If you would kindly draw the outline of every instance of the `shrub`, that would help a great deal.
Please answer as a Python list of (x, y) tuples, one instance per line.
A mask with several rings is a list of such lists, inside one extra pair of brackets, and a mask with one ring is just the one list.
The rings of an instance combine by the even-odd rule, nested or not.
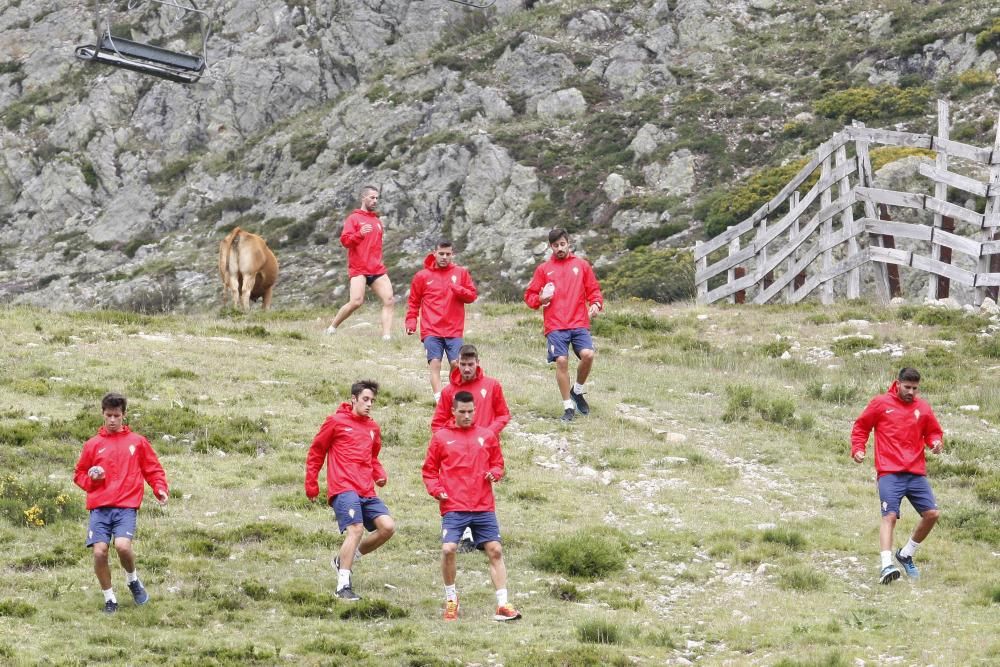
[(366, 598), (349, 606), (338, 614), (342, 620), (356, 619), (360, 620), (393, 619), (404, 618), (408, 616), (408, 610), (381, 600)]
[(625, 243), (625, 247), (630, 250), (634, 250), (640, 247), (648, 245), (660, 240), (665, 239), (687, 229), (688, 225), (684, 222), (667, 222), (655, 227), (642, 230), (626, 239)]
[(824, 657), (813, 660), (802, 661), (785, 658), (776, 663), (774, 667), (849, 667), (852, 663), (838, 653), (834, 652)]
[(997, 82), (996, 76), (993, 72), (982, 70), (970, 69), (961, 73), (958, 77), (958, 81), (964, 91), (969, 92), (993, 87)]
[(71, 566), (79, 562), (83, 554), (83, 550), (72, 551), (61, 545), (54, 547), (50, 552), (38, 552), (21, 557), (14, 562), (15, 570), (28, 571), (46, 569), (53, 569)]
[(560, 582), (551, 585), (549, 591), (551, 596), (557, 599), (572, 602), (579, 601), (582, 597), (581, 593), (574, 584), (567, 582)]
[(694, 298), (695, 293), (693, 256), (688, 251), (669, 249), (655, 251), (643, 246), (629, 253), (611, 267), (602, 268), (598, 273), (601, 278), (604, 296), (614, 298), (625, 298), (634, 297), (665, 303)]
[(615, 336), (631, 331), (654, 332), (670, 332), (674, 326), (672, 322), (644, 313), (627, 313), (613, 312), (600, 315), (592, 321), (592, 330), (595, 335), (604, 336)]
[(780, 358), (783, 354), (791, 349), (791, 343), (787, 340), (778, 340), (760, 346), (760, 352), (765, 356), (773, 358)]
[(977, 34), (976, 39), (976, 47), (980, 52), (998, 47), (1000, 47), (1000, 19), (995, 19), (992, 25), (988, 28)]
[[(933, 160), (936, 156), (936, 152), (926, 149), (913, 147), (893, 146), (878, 147), (870, 151), (870, 159), (873, 171), (877, 171), (887, 164), (907, 157), (916, 156), (925, 157)], [(855, 319), (867, 319), (865, 318), (852, 318)]]
[(13, 525), (26, 525), (30, 527), (42, 527), (64, 519), (76, 519), (85, 515), (82, 505), (63, 491), (62, 487), (43, 480), (36, 480), (22, 475), (6, 474), (0, 480), (0, 515)]
[(257, 581), (248, 580), (243, 582), (241, 585), (241, 591), (252, 600), (259, 601), (263, 600), (269, 597), (271, 593), (270, 589), (265, 585)]
[(825, 589), (826, 585), (826, 577), (822, 573), (810, 568), (799, 566), (782, 570), (779, 575), (778, 582), (779, 587), (785, 590), (792, 590), (802, 592), (820, 591)]
[(618, 644), (622, 642), (622, 632), (617, 624), (611, 620), (603, 619), (595, 619), (584, 622), (577, 627), (577, 635), (581, 642), (599, 644)]
[(294, 134), (289, 143), (289, 153), (291, 158), (299, 163), (300, 169), (305, 170), (311, 166), (327, 147), (328, 143), (328, 139), (326, 135), (303, 134)]
[(565, 575), (594, 579), (623, 568), (624, 564), (621, 555), (624, 545), (628, 544), (627, 539), (616, 531), (601, 529), (580, 530), (574, 534), (554, 539), (541, 547), (531, 558), (532, 564), (542, 570)]
[(975, 485), (974, 489), (977, 496), (981, 501), (995, 505), (1000, 505), (1000, 476), (993, 476), (992, 478), (979, 482)]
[(831, 349), (838, 357), (846, 357), (853, 354), (858, 351), (880, 347), (878, 343), (872, 339), (858, 336), (848, 336), (835, 341), (831, 345)]
[(504, 663), (510, 667), (630, 667), (634, 664), (629, 658), (625, 656), (607, 652), (593, 645), (585, 645), (559, 650), (553, 650), (547, 646), (535, 648), (527, 653), (518, 656)]
[(960, 508), (942, 513), (940, 523), (948, 529), (955, 538), (972, 542), (982, 542), (995, 547), (1000, 546), (1000, 510), (996, 509), (977, 507), (979, 508)]
[(775, 397), (771, 398), (757, 394), (753, 387), (746, 385), (731, 385), (726, 387), (727, 401), (727, 407), (722, 416), (724, 422), (739, 422), (748, 421), (755, 414), (765, 421), (783, 426), (789, 426), (803, 430), (807, 430), (813, 426), (815, 419), (810, 415), (806, 415), (796, 418), (794, 401), (785, 397)]
[(866, 86), (852, 88), (827, 94), (814, 104), (814, 110), (819, 114), (845, 123), (855, 120), (866, 122), (912, 117), (924, 113), (931, 98), (931, 90), (926, 87), (913, 87), (904, 89), (889, 85), (876, 87)]
[[(781, 166), (765, 169), (756, 173), (736, 188), (712, 193), (695, 208), (695, 216), (704, 219), (706, 237), (711, 238), (723, 232), (729, 227), (746, 219), (774, 197), (808, 162), (808, 157)], [(818, 179), (818, 170), (804, 182), (800, 189), (808, 190)]]
[(805, 546), (806, 542), (805, 538), (797, 531), (787, 528), (775, 528), (765, 530), (762, 536), (762, 540), (767, 543), (781, 544), (794, 550), (798, 550)]

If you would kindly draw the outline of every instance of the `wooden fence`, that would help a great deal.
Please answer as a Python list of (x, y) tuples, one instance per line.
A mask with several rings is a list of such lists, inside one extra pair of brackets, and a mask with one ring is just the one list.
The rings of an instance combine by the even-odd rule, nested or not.
[[(996, 300), (1000, 277), (1000, 119), (993, 148), (980, 148), (949, 139), (949, 110), (947, 102), (939, 101), (936, 136), (870, 128), (857, 124), (846, 127), (816, 149), (814, 156), (782, 190), (750, 217), (708, 241), (695, 244), (697, 302), (710, 304), (724, 299), (735, 303), (798, 302), (818, 289), (821, 302), (830, 304), (838, 294), (852, 299), (862, 296), (862, 285), (873, 285), (876, 298), (883, 303), (900, 294), (899, 266), (927, 273), (927, 297), (936, 299), (948, 296), (951, 283), (966, 286), (976, 306), (988, 296)], [(935, 164), (919, 164), (919, 175), (927, 179), (924, 193), (875, 188), (869, 151), (872, 144), (928, 149), (936, 153)], [(958, 173), (971, 169), (988, 181)], [(953, 201), (979, 202), (972, 209)], [(907, 239), (904, 249), (895, 247), (897, 238)]]

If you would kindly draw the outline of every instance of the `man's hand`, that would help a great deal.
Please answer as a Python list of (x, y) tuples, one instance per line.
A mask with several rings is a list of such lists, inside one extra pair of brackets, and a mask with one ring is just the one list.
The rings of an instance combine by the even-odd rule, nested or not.
[(359, 231), (363, 237), (368, 235), (372, 230), (372, 225), (369, 223), (365, 223), (360, 227)]
[(381, 478), (374, 481), (374, 484), (379, 487), (383, 487), (387, 484), (387, 479), (385, 478)]
[(404, 327), (405, 332), (407, 335), (411, 335), (415, 333), (416, 331), (416, 325), (412, 326), (408, 324)]
[(485, 474), (485, 479), (491, 482), (496, 482), (497, 480), (493, 473), (489, 471), (488, 470)]
[(601, 310), (601, 305), (597, 303), (591, 303), (588, 310), (590, 317), (595, 317)]
[(857, 463), (861, 463), (865, 457), (865, 451), (858, 451), (852, 455), (853, 460)]
[(441, 492), (435, 497), (440, 500), (447, 500), (449, 496), (446, 492)]
[(932, 453), (936, 454), (940, 454), (943, 449), (943, 443), (940, 439), (931, 443), (931, 449)]
[(88, 475), (91, 479), (96, 480), (100, 480), (105, 478), (105, 470), (100, 466), (96, 465), (91, 467), (88, 471)]
[(158, 503), (162, 506), (166, 506), (169, 496), (168, 492), (162, 489), (155, 494)]

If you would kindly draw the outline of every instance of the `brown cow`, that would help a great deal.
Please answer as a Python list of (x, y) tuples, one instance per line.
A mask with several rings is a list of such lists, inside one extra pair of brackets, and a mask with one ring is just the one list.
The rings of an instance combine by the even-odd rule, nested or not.
[(269, 308), (272, 296), (272, 289), (278, 276), (278, 261), (262, 237), (240, 229), (237, 225), (220, 243), (219, 262), (220, 275), (223, 283), (223, 304), (227, 302), (228, 293), (232, 291), (234, 308), (241, 304), (244, 309), (249, 309), (250, 301), (262, 298), (262, 306), (265, 311)]

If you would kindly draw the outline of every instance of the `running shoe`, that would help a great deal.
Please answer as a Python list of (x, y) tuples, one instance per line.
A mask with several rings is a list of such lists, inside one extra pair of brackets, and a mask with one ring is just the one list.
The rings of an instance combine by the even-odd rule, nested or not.
[(447, 599), (443, 616), (443, 621), (454, 621), (458, 619), (459, 611), (459, 603), (457, 599), (453, 600), (448, 600)]
[(142, 583), (138, 580), (128, 583), (128, 587), (131, 592), (134, 601), (136, 605), (143, 605), (147, 603), (149, 599), (149, 597)]
[(574, 420), (575, 416), (575, 408), (566, 408), (563, 414), (560, 418), (561, 421), (566, 422), (570, 422)]
[(883, 568), (882, 568), (879, 579), (879, 584), (887, 585), (899, 578), (901, 574), (900, 570), (894, 565), (890, 564)]
[(118, 608), (118, 602), (109, 600), (106, 601), (103, 609), (103, 613), (108, 614), (113, 614), (117, 612)]
[(900, 550), (895, 551), (895, 559), (899, 562), (907, 576), (914, 579), (919, 577), (919, 570), (914, 564), (912, 556), (906, 557), (901, 556)]
[(362, 598), (354, 592), (350, 586), (346, 586), (336, 591), (336, 596), (341, 599), (348, 601), (356, 601)]
[(521, 618), (521, 614), (509, 604), (498, 607), (493, 619), (496, 621), (503, 622), (516, 620)]
[(576, 410), (580, 412), (583, 415), (588, 415), (590, 410), (589, 405), (582, 393), (581, 394), (571, 391), (570, 396), (576, 406)]

